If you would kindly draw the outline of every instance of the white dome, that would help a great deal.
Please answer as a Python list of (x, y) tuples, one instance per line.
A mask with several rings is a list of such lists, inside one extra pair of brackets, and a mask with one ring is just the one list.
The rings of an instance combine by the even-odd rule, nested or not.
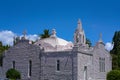
[[(51, 37), (49, 38), (41, 39), (34, 44), (39, 45), (40, 45), (46, 49), (49, 50), (53, 48), (54, 48), (55, 51), (55, 49), (58, 50), (59, 49), (60, 50), (72, 49), (73, 45), (73, 43), (71, 42), (69, 42), (63, 39), (55, 37)], [(57, 49), (57, 48), (58, 48), (58, 49)]]
[(65, 40), (56, 36), (56, 33), (54, 29), (53, 30), (52, 34), (49, 38), (41, 39), (34, 44), (39, 45), (42, 47), (45, 47), (43, 48), (47, 51), (57, 51), (55, 50), (59, 51), (64, 50), (72, 49), (73, 45), (73, 43)]
[(54, 47), (59, 46), (65, 46), (71, 43), (72, 42), (69, 42), (63, 39), (55, 37), (52, 37), (44, 39), (42, 41), (49, 44)]

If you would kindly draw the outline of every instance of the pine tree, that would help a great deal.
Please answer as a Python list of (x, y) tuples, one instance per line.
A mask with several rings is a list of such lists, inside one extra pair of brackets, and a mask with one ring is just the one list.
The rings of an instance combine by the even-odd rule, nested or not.
[(0, 66), (2, 66), (3, 56), (3, 52), (6, 50), (8, 50), (10, 46), (6, 45), (6, 46), (3, 45), (1, 41), (0, 42)]
[(113, 37), (113, 38), (112, 42), (114, 43), (113, 51), (112, 49), (110, 52), (112, 56), (112, 69), (120, 69), (120, 31), (116, 31)]

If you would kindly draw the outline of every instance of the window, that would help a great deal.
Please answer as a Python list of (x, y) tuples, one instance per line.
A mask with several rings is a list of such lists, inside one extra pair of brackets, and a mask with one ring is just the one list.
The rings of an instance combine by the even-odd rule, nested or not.
[(79, 37), (80, 36), (76, 35), (76, 43), (80, 42), (79, 41)]
[(79, 42), (82, 43), (82, 35), (80, 33), (79, 38)]
[(101, 73), (101, 58), (99, 58), (99, 70)]
[(60, 71), (60, 60), (57, 60), (57, 71)]
[(87, 66), (84, 66), (84, 80), (87, 80)]
[(103, 58), (102, 62), (103, 60), (103, 72), (105, 72), (105, 58)]
[(13, 69), (15, 69), (15, 61), (13, 61)]
[(32, 66), (32, 61), (30, 59), (28, 69), (28, 76), (31, 76)]
[(105, 58), (99, 58), (99, 71), (101, 72), (105, 72)]
[(83, 44), (84, 42), (84, 34), (83, 36)]

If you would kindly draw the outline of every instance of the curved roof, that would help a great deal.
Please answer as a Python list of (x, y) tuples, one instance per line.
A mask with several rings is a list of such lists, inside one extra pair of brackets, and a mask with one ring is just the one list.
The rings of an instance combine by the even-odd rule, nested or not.
[(47, 43), (52, 45), (50, 46), (56, 47), (54, 46), (59, 45), (64, 46), (68, 44), (69, 42), (63, 39), (55, 37), (49, 37), (51, 38), (41, 39), (41, 41)]
[(64, 50), (72, 49), (73, 45), (73, 43), (65, 40), (56, 36), (56, 33), (54, 29), (52, 32), (52, 35), (48, 38), (38, 40), (35, 44), (41, 46), (42, 48), (43, 46), (45, 50), (48, 51), (57, 51), (55, 50), (59, 51)]

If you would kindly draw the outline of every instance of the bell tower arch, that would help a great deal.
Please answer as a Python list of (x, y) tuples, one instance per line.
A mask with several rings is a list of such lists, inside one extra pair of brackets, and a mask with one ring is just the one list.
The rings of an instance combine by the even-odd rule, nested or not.
[(82, 28), (82, 24), (80, 19), (78, 19), (77, 29), (75, 30), (74, 37), (74, 43), (75, 45), (79, 44), (82, 45), (86, 44), (86, 39), (84, 31)]

